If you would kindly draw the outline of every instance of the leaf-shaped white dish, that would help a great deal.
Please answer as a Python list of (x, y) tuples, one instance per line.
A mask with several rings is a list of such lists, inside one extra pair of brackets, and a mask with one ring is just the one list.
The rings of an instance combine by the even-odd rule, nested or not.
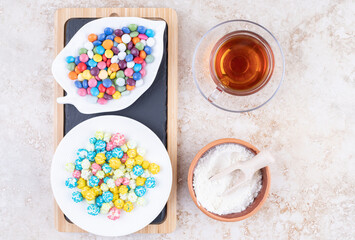
[[(94, 20), (84, 25), (73, 37), (62, 51), (56, 57), (52, 65), (52, 72), (56, 80), (59, 84), (68, 94), (64, 97), (58, 98), (56, 102), (63, 104), (73, 104), (81, 113), (88, 114), (116, 111), (124, 109), (128, 107), (136, 101), (153, 83), (159, 68), (162, 58), (164, 49), (163, 44), (164, 32), (166, 24), (164, 20), (150, 20), (142, 18), (130, 17), (110, 17)], [(65, 60), (67, 56), (78, 56), (78, 50), (83, 47), (87, 40), (88, 35), (92, 33), (98, 34), (102, 33), (106, 27), (110, 27), (114, 29), (125, 27), (132, 23), (134, 24), (141, 25), (154, 30), (155, 32), (155, 44), (152, 48), (152, 54), (154, 57), (154, 61), (145, 66), (146, 74), (143, 78), (144, 83), (141, 87), (137, 87), (128, 95), (120, 98), (107, 101), (107, 104), (103, 105), (96, 103), (90, 102), (88, 96), (83, 97), (77, 94), (77, 89), (74, 84), (74, 81), (69, 79), (68, 74), (67, 64)]]

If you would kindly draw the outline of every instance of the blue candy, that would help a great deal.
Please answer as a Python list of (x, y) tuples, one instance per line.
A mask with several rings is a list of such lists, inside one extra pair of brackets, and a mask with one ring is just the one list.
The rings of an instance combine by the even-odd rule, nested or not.
[(88, 184), (90, 187), (94, 187), (98, 186), (99, 182), (99, 179), (95, 176), (91, 176), (88, 182)]
[(106, 182), (111, 178), (108, 177), (106, 177), (103, 179), (104, 183), (108, 183)]
[(100, 209), (97, 205), (93, 204), (92, 204), (88, 206), (87, 210), (88, 214), (95, 216), (99, 214), (100, 210)]
[(146, 32), (146, 28), (143, 26), (139, 26), (138, 25), (137, 30), (139, 33), (144, 34)]
[(98, 150), (103, 150), (101, 149), (105, 150), (106, 146), (106, 142), (102, 140), (97, 140), (95, 144), (95, 149)]
[(97, 140), (95, 137), (93, 137), (89, 139), (89, 141), (91, 144), (95, 144)]
[(148, 188), (154, 188), (156, 186), (156, 182), (154, 177), (148, 177), (145, 182), (145, 186)]
[(73, 177), (71, 177), (67, 179), (65, 183), (65, 185), (69, 188), (75, 188), (77, 185), (77, 179)]
[(91, 67), (89, 66), (87, 66), (87, 70), (91, 70)]
[(112, 157), (118, 158), (122, 158), (124, 154), (124, 152), (120, 149), (122, 148), (116, 147), (118, 148), (114, 148), (111, 152), (112, 152)]
[(112, 168), (109, 166), (110, 165), (106, 163), (102, 165), (102, 170), (106, 173), (107, 173), (111, 172)]
[(134, 191), (137, 196), (140, 197), (144, 196), (146, 192), (146, 188), (142, 186), (137, 186)]
[(74, 82), (74, 83), (77, 88), (82, 88), (83, 86), (82, 87), (82, 82), (77, 80)]
[(146, 46), (145, 45), (144, 50), (148, 56), (149, 55), (152, 53), (152, 48), (148, 46)]
[(75, 60), (74, 61), (77, 66), (80, 62), (81, 62), (79, 56), (75, 57)]
[(145, 33), (148, 37), (154, 37), (155, 36), (155, 32), (151, 29), (147, 29)]
[(126, 62), (129, 62), (133, 61), (134, 56), (132, 54), (128, 54), (125, 59)]
[(114, 46), (117, 47), (118, 45), (118, 44), (115, 40), (114, 42)]
[(96, 49), (97, 54), (103, 55), (105, 52), (105, 48), (102, 46), (98, 46)]
[(87, 159), (92, 162), (95, 161), (96, 153), (95, 151), (90, 151), (89, 153), (88, 151)]
[(96, 96), (100, 93), (97, 87), (94, 87), (90, 89), (91, 94), (92, 96)]
[(114, 35), (109, 35), (105, 37), (107, 38), (105, 39), (109, 39), (113, 41), (115, 37)]
[(130, 33), (130, 29), (128, 27), (124, 27), (123, 26), (122, 31), (127, 34)]
[(84, 79), (82, 82), (82, 84), (83, 88), (87, 89), (88, 87), (88, 80)]
[(133, 79), (136, 81), (141, 79), (141, 73), (137, 72), (136, 72), (134, 73), (133, 74)]
[(103, 82), (103, 86), (106, 88), (108, 88), (112, 86), (112, 81), (111, 80), (107, 78), (108, 79), (104, 79)]
[(83, 159), (78, 158), (78, 159), (75, 160), (75, 169), (78, 170), (82, 170), (82, 165), (81, 164), (83, 160)]
[(75, 169), (78, 170), (82, 170), (82, 165), (80, 164), (75, 164)]
[(103, 33), (98, 35), (98, 40), (102, 42), (103, 41), (106, 39), (106, 35)]
[(85, 149), (78, 149), (77, 154), (80, 159), (83, 159), (87, 157), (87, 155), (88, 151)]
[(104, 29), (104, 33), (107, 35), (109, 35), (113, 34), (114, 30), (111, 28), (107, 27)]
[(107, 192), (103, 192), (102, 197), (103, 201), (106, 203), (107, 203), (113, 200), (113, 194), (109, 191), (105, 191)]
[(108, 151), (105, 153), (106, 159), (107, 163), (112, 157), (112, 151)]
[(136, 72), (138, 72), (142, 69), (142, 65), (140, 64), (136, 64), (133, 66), (133, 70)]
[(67, 55), (66, 60), (67, 63), (71, 63), (75, 61), (75, 58), (72, 56), (68, 56)]
[(143, 166), (137, 165), (133, 167), (132, 171), (136, 176), (140, 176), (144, 173), (144, 169), (141, 167)]
[(82, 201), (83, 200), (83, 196), (82, 195), (79, 191), (76, 191), (72, 193), (72, 199), (75, 200), (73, 201), (77, 203)]
[(101, 195), (97, 197), (96, 200), (96, 205), (99, 207), (101, 207), (104, 202), (103, 197), (102, 199), (102, 195)]
[(97, 66), (97, 62), (92, 59), (91, 59), (87, 62), (87, 66), (88, 65), (91, 67), (96, 67)]
[(129, 185), (126, 186), (129, 192), (131, 189)]
[(96, 46), (100, 46), (102, 43), (102, 41), (97, 40), (93, 42), (93, 45)]

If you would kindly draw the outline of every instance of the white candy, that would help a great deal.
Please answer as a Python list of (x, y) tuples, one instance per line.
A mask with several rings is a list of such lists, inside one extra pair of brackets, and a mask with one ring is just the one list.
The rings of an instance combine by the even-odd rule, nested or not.
[(146, 40), (147, 46), (151, 47), (155, 45), (155, 39), (153, 38), (149, 38)]
[(137, 148), (137, 152), (140, 156), (144, 156), (146, 152), (147, 151), (143, 148), (139, 147)]
[(145, 40), (144, 40), (139, 41), (144, 44), (145, 47), (147, 45), (147, 41)]
[(117, 78), (116, 82), (115, 80), (116, 85), (121, 86), (125, 86), (125, 82), (126, 83), (125, 79), (121, 78)]
[(96, 104), (98, 99), (97, 97), (93, 96), (89, 96), (87, 97), (86, 98), (86, 99), (89, 103), (94, 104)]
[(121, 38), (122, 42), (127, 44), (128, 43), (131, 41), (131, 37), (127, 34), (123, 34)]
[(91, 50), (95, 47), (94, 46), (92, 42), (86, 42), (84, 45), (84, 46), (87, 50)]
[(134, 61), (129, 61), (131, 62), (127, 62), (127, 68), (133, 68), (135, 64)]
[(100, 186), (101, 190), (104, 192), (109, 190), (109, 188), (106, 183), (102, 183)]
[(121, 96), (127, 96), (132, 92), (130, 91), (123, 91), (122, 93), (121, 91)]
[(87, 169), (83, 169), (81, 172), (81, 177), (86, 180), (90, 180), (89, 179), (92, 175), (91, 171)]
[(94, 55), (93, 51), (92, 50), (88, 50), (87, 54), (90, 59), (92, 59)]
[(136, 183), (135, 179), (131, 179), (129, 185), (129, 186), (131, 189), (135, 189), (136, 187)]
[(146, 178), (150, 177), (151, 176), (151, 172), (150, 174), (149, 170), (145, 169), (147, 170), (144, 170), (144, 172), (141, 176), (141, 177)]
[(129, 179), (130, 178), (130, 174), (131, 173), (127, 172), (124, 174), (124, 178), (125, 177)]
[(136, 83), (136, 87), (139, 87), (143, 85), (144, 83), (143, 79), (139, 79), (141, 80), (137, 80)]
[(137, 202), (136, 201), (137, 205), (141, 206), (145, 205), (145, 199), (142, 197), (138, 197)]
[(137, 147), (137, 143), (133, 140), (131, 140), (127, 142), (127, 146), (129, 149), (133, 149)]
[(124, 52), (126, 49), (126, 45), (123, 43), (119, 43), (121, 44), (118, 44), (117, 48), (118, 48), (120, 52)]
[(104, 134), (104, 138), (103, 139), (104, 141), (109, 142), (111, 138), (111, 134), (106, 132)]
[(90, 151), (94, 151), (95, 149), (95, 145), (90, 143), (88, 143), (86, 147), (86, 150)]
[(137, 196), (133, 191), (130, 191), (127, 198), (129, 198), (127, 199), (133, 203), (136, 202), (138, 197)]
[(107, 186), (110, 188), (114, 188), (115, 186), (115, 181), (113, 179), (109, 179), (108, 181), (107, 179)]
[(84, 159), (81, 164), (82, 168), (85, 169), (89, 169), (91, 165), (90, 161), (88, 159)]
[(119, 54), (117, 55), (119, 60), (124, 60), (127, 54), (124, 52), (119, 52), (121, 53), (117, 53)]
[(90, 201), (86, 199), (86, 202), (89, 204), (95, 204), (95, 200), (90, 200)]
[(117, 55), (114, 55), (111, 59), (111, 63), (118, 63), (118, 59), (119, 60)]
[(128, 148), (126, 144), (125, 144), (121, 146), (120, 147), (123, 152), (127, 152), (128, 150)]
[[(137, 177), (138, 176), (134, 174), (132, 170), (130, 173), (130, 178), (132, 179), (136, 179)], [(131, 181), (132, 181), (132, 180), (131, 179)], [(131, 182), (130, 181), (130, 183), (131, 183)]]
[(124, 200), (128, 199), (127, 198), (127, 193), (123, 194), (119, 194), (121, 199)]
[(83, 81), (84, 79), (83, 75), (81, 74), (83, 73), (79, 73), (78, 75), (78, 79), (79, 81)]
[[(126, 169), (124, 164), (120, 165), (119, 169), (123, 171), (123, 173), (126, 172)], [(121, 149), (122, 149), (122, 148), (121, 147)]]

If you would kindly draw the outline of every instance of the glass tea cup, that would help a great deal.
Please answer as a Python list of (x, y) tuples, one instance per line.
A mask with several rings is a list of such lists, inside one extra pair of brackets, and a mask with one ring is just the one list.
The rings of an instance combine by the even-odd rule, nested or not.
[(262, 26), (256, 23), (245, 20), (231, 20), (219, 24), (212, 28), (202, 37), (197, 46), (194, 53), (192, 67), (195, 84), (203, 97), (213, 105), (221, 109), (232, 112), (246, 112), (254, 110), (264, 105), (271, 100), (278, 90), (283, 80), (284, 74), (284, 56), (280, 45), (272, 33)]

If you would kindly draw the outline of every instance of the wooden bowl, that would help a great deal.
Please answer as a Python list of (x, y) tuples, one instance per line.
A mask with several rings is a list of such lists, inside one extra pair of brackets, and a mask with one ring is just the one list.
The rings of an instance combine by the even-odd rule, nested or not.
[(212, 142), (208, 144), (198, 152), (191, 163), (188, 174), (188, 186), (189, 192), (194, 202), (199, 209), (208, 216), (214, 219), (219, 221), (232, 222), (240, 221), (245, 219), (251, 216), (257, 212), (265, 202), (267, 198), (269, 193), (270, 183), (270, 173), (268, 167), (261, 169), (262, 175), (262, 187), (258, 195), (254, 200), (244, 211), (240, 212), (223, 215), (219, 215), (208, 211), (202, 206), (198, 203), (193, 187), (193, 183), (194, 171), (199, 159), (203, 156), (205, 152), (214, 147), (218, 145), (223, 144), (233, 143), (241, 145), (251, 150), (256, 154), (260, 152), (256, 147), (244, 141), (238, 139), (230, 138), (224, 138)]

